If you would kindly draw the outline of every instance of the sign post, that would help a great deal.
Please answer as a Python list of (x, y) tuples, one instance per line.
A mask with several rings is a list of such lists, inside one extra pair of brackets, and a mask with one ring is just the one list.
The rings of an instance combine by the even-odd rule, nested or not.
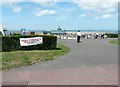
[(34, 45), (43, 44), (43, 38), (41, 37), (32, 37), (30, 38), (20, 38), (20, 45), (23, 46), (29, 46)]

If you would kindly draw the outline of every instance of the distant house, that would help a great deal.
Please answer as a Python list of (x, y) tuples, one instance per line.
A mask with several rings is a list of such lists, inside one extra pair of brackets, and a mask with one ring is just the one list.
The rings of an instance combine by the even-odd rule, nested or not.
[(35, 32), (33, 31), (26, 31), (25, 34), (28, 35), (35, 35)]
[(61, 35), (66, 34), (66, 31), (64, 31), (60, 28), (60, 24), (58, 28), (57, 29), (57, 30), (51, 32), (52, 34)]
[(6, 36), (11, 34), (6, 30), (8, 29), (0, 27), (0, 36)]

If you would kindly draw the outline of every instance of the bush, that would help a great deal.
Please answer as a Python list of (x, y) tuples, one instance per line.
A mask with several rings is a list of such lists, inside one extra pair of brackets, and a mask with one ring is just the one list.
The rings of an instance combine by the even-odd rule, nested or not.
[[(24, 50), (51, 50), (55, 48), (56, 48), (57, 42), (57, 37), (56, 36), (44, 35), (27, 35), (23, 36), (17, 35), (12, 35), (10, 36), (6, 36), (2, 37), (2, 51), (9, 51)], [(43, 44), (34, 45), (30, 46), (20, 46), (19, 38), (29, 38), (30, 37), (43, 37)]]
[(110, 34), (106, 33), (108, 34), (104, 34), (107, 35), (108, 38), (118, 38), (118, 34)]

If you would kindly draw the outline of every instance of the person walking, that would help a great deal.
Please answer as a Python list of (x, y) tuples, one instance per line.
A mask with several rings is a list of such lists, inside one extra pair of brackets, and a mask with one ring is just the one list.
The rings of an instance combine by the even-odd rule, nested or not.
[(78, 30), (77, 35), (77, 43), (80, 43), (81, 41), (81, 34), (80, 30)]

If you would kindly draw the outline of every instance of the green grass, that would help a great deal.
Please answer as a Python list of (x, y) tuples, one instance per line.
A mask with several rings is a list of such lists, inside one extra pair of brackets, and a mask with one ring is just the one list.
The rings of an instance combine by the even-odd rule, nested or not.
[(6, 52), (2, 52), (2, 70), (10, 69), (12, 68), (16, 68), (22, 66), (26, 66), (39, 63), (42, 62), (49, 61), (47, 60), (52, 60), (59, 56), (64, 55), (70, 51), (70, 49), (64, 45), (59, 44), (58, 46), (57, 44), (57, 48), (53, 50), (40, 50), (26, 51), (18, 51)]
[(120, 40), (110, 40), (109, 43), (113, 44), (120, 45)]

